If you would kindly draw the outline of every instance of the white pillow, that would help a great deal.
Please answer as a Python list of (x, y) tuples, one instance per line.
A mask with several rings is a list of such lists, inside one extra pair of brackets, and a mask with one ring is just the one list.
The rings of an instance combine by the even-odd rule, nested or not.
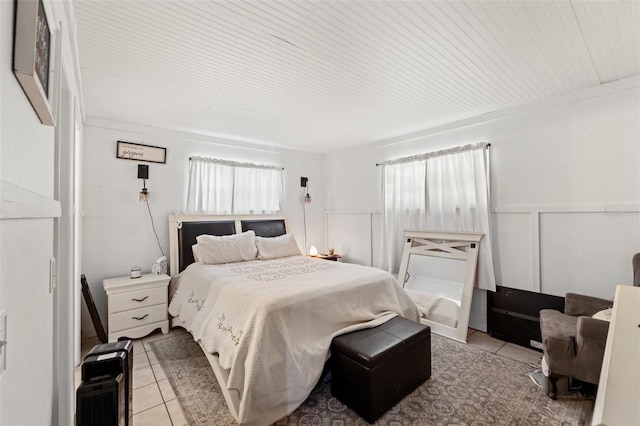
[(602, 320), (607, 321), (611, 321), (612, 312), (613, 308), (609, 308), (601, 311), (597, 312), (592, 316), (593, 318)]
[(234, 235), (223, 236), (201, 235), (196, 237), (197, 242), (197, 246), (196, 250), (199, 261), (205, 264), (217, 264), (253, 260), (256, 258), (257, 250), (255, 243), (255, 234), (253, 230)]
[(266, 238), (260, 237), (256, 237), (256, 244), (258, 251), (258, 259), (272, 259), (296, 255), (300, 255), (301, 253), (293, 234), (289, 233), (276, 237)]
[(192, 251), (195, 263), (196, 262), (200, 262), (200, 257), (198, 253), (198, 248), (199, 244), (196, 244), (192, 245)]

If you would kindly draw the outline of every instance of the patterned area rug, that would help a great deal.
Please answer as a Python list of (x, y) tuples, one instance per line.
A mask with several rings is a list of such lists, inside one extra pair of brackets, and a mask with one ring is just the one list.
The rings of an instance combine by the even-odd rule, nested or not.
[[(378, 420), (376, 425), (480, 425), (584, 425), (593, 407), (593, 399), (570, 395), (560, 396), (553, 402), (528, 376), (532, 366), (515, 361), (432, 334), (432, 377)], [(189, 425), (236, 425), (235, 421), (229, 412), (213, 372), (199, 346), (188, 333), (175, 329), (177, 335), (150, 343), (177, 396)], [(317, 385), (305, 402), (292, 414), (276, 423), (276, 425), (311, 425), (336, 426), (365, 425), (369, 424), (331, 395), (329, 382)]]

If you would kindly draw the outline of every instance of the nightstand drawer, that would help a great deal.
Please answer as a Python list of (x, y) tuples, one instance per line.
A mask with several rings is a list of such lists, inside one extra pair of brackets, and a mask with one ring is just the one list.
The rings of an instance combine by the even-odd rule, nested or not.
[(109, 317), (109, 334), (114, 333), (126, 329), (138, 327), (145, 325), (167, 320), (167, 307), (166, 302), (162, 304), (143, 308), (122, 312), (111, 314)]
[(167, 287), (163, 285), (163, 287), (141, 290), (112, 295), (108, 297), (108, 308), (109, 314), (161, 304), (166, 304), (168, 300)]

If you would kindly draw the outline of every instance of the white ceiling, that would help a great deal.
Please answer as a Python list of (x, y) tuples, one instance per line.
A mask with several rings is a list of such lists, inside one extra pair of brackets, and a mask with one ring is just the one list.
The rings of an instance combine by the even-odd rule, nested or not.
[(640, 1), (316, 1), (74, 0), (86, 116), (190, 131), (322, 153), (391, 138), (478, 115), (545, 99), (551, 96), (640, 74)]

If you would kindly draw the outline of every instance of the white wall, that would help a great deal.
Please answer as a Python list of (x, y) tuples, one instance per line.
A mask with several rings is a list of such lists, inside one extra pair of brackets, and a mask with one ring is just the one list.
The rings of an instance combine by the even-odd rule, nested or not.
[[(130, 268), (135, 265), (140, 266), (145, 273), (150, 271), (152, 262), (161, 256), (150, 222), (146, 205), (137, 200), (143, 182), (137, 178), (137, 164), (149, 164), (149, 179), (146, 183), (150, 195), (149, 203), (162, 248), (167, 256), (169, 252), (168, 215), (176, 211), (185, 211), (189, 156), (201, 156), (284, 166), (285, 203), (282, 213), (288, 217), (290, 229), (302, 250), (304, 239), (302, 189), (300, 185), (300, 176), (309, 177), (308, 186), (313, 202), (307, 206), (307, 246), (313, 245), (324, 251), (324, 174), (323, 159), (317, 155), (253, 145), (183, 132), (178, 132), (90, 119), (85, 128), (83, 154), (83, 252), (82, 269), (88, 280), (103, 323), (106, 327), (106, 297), (101, 283), (104, 278), (128, 275)], [(118, 140), (167, 147), (167, 164), (144, 163), (116, 158), (116, 145)], [(94, 332), (86, 310), (83, 315), (83, 334), (91, 336)]]
[[(3, 349), (7, 356), (6, 371), (0, 380), (0, 425), (46, 425), (57, 424), (57, 366), (53, 365), (53, 340), (55, 316), (53, 305), (55, 294), (49, 287), (49, 260), (54, 254), (54, 232), (55, 220), (60, 214), (60, 203), (54, 199), (55, 157), (55, 128), (42, 125), (12, 71), (15, 1), (0, 1), (0, 153), (0, 169), (2, 208), (0, 224), (0, 308), (4, 308), (7, 314), (7, 344)], [(71, 62), (75, 56), (66, 27), (68, 9), (63, 3), (46, 1), (45, 6), (51, 15), (50, 26), (54, 29), (57, 23), (62, 22), (62, 54)], [(76, 92), (78, 87), (72, 74), (72, 91)], [(72, 347), (73, 341), (59, 343)], [(59, 284), (67, 287), (72, 284), (65, 282)], [(66, 369), (71, 372), (72, 366), (67, 364)]]
[[(385, 160), (483, 141), (490, 142), (494, 261), (499, 285), (563, 296), (568, 290), (612, 299), (616, 284), (631, 283), (631, 257), (640, 247), (640, 81), (637, 77), (565, 95), (539, 103), (499, 112), (408, 137), (330, 156), (326, 163), (327, 236), (336, 235), (335, 229), (339, 229), (339, 239), (372, 250), (374, 262), (380, 246), (361, 233), (350, 233), (344, 224), (354, 221), (354, 215), (377, 217), (381, 210), (381, 187), (380, 172), (375, 164)], [(477, 327), (486, 317), (483, 312), (474, 312)], [(475, 298), (484, 296), (477, 292)]]

